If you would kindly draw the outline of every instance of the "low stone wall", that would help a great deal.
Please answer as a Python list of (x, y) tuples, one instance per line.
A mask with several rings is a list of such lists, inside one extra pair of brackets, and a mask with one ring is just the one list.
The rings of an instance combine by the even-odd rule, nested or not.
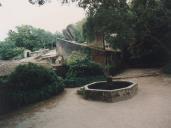
[(17, 63), (10, 62), (8, 63), (1, 63), (0, 66), (0, 76), (4, 76), (8, 75), (15, 70), (16, 66), (20, 65)]
[[(0, 66), (0, 76), (4, 76), (8, 75), (15, 70), (15, 69), (18, 65), (27, 64), (30, 62), (7, 62), (9, 61), (5, 62), (4, 60), (3, 64), (1, 61)], [(34, 62), (32, 62), (32, 63), (43, 66), (44, 67), (48, 68), (52, 68), (52, 66), (48, 63)]]
[[(86, 99), (96, 100), (101, 101), (110, 102), (114, 102), (122, 100), (128, 99), (135, 95), (138, 89), (138, 85), (137, 83), (129, 82), (132, 83), (130, 86), (124, 88), (111, 90), (107, 90), (93, 89), (91, 89), (87, 88), (93, 84), (96, 84), (100, 82), (95, 82), (90, 84), (89, 84), (83, 87), (79, 90), (78, 89), (78, 94), (80, 94)], [(103, 82), (105, 81), (100, 81)]]

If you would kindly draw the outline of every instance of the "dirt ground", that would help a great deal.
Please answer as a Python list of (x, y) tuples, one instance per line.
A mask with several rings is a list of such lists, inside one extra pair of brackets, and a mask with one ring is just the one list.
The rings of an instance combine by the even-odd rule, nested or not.
[[(4, 116), (0, 116), (0, 128), (171, 128), (171, 78), (163, 75), (157, 75), (159, 76), (147, 77), (141, 77), (130, 79), (128, 79), (137, 82), (139, 87), (137, 95), (132, 98), (128, 100), (112, 103), (99, 102), (91, 101), (86, 100), (76, 94), (76, 89), (66, 89), (64, 93), (61, 95), (40, 103), (23, 108), (20, 110)], [(133, 74), (144, 73), (145, 70), (141, 69), (142, 70), (137, 69), (135, 70), (129, 70), (125, 73), (123, 73), (125, 76)], [(149, 73), (150, 69), (145, 72)]]

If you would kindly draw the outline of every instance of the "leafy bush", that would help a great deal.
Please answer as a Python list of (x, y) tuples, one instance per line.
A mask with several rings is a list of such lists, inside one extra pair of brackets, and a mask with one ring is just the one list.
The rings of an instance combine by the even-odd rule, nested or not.
[(94, 76), (103, 75), (103, 71), (101, 67), (99, 67), (101, 66), (87, 59), (79, 61), (77, 63), (69, 65), (69, 70), (67, 74), (67, 77), (81, 77)]
[(97, 64), (89, 59), (86, 55), (79, 52), (73, 52), (70, 56), (67, 61), (68, 71), (66, 75), (66, 77), (64, 81), (66, 87), (75, 87), (82, 86), (89, 83), (97, 80), (104, 79), (104, 75), (102, 67), (98, 64)]
[(46, 86), (50, 84), (56, 84), (56, 81), (58, 81), (58, 79), (54, 72), (51, 70), (49, 70), (41, 66), (36, 65), (31, 63), (24, 65), (19, 65), (16, 69), (9, 77), (9, 82), (12, 83), (13, 88), (15, 86), (16, 86), (18, 90), (19, 88), (24, 89), (35, 89), (39, 88), (43, 86)]
[(83, 77), (90, 76), (103, 75), (103, 71), (102, 67), (98, 64), (97, 64), (89, 59), (85, 54), (79, 52), (75, 52), (76, 51), (72, 52), (72, 53), (67, 60), (67, 64), (69, 68), (67, 75), (67, 77)]
[(14, 105), (12, 106), (17, 107), (24, 105), (32, 103), (48, 98), (61, 92), (64, 90), (63, 81), (63, 80), (56, 75), (52, 70), (30, 63), (29, 64), (21, 65), (18, 66), (14, 72), (10, 75), (9, 76), (7, 84), (8, 88), (9, 91), (6, 94), (6, 96), (10, 105)]
[(77, 51), (73, 51), (69, 57), (67, 58), (66, 63), (68, 65), (72, 65), (76, 64), (81, 61), (86, 60), (88, 58), (87, 55), (86, 55), (82, 53)]

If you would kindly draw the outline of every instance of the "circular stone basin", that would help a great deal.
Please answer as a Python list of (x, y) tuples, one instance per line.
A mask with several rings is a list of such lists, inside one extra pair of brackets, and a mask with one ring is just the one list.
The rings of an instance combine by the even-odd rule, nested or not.
[(82, 95), (84, 98), (89, 99), (96, 100), (100, 101), (113, 102), (130, 98), (136, 94), (138, 88), (138, 84), (130, 81), (113, 81), (109, 83), (105, 81), (100, 81), (98, 82), (94, 82), (84, 86), (85, 87), (81, 87), (78, 91), (78, 94)]

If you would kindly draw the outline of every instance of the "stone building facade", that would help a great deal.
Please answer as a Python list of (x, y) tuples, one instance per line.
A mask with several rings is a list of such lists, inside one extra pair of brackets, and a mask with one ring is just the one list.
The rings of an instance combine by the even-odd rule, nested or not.
[(97, 63), (98, 63), (105, 66), (106, 65), (113, 65), (119, 60), (121, 56), (120, 56), (121, 54), (120, 50), (115, 50), (111, 48), (105, 48), (105, 43), (107, 42), (104, 42), (104, 38), (100, 35), (101, 36), (96, 36), (96, 38), (95, 42), (89, 44), (85, 43), (83, 43), (81, 44), (74, 41), (62, 40), (60, 38), (56, 45), (57, 56), (58, 55), (62, 55), (64, 58), (65, 60), (72, 52), (73, 51), (77, 51), (84, 52), (88, 53), (91, 59)]

